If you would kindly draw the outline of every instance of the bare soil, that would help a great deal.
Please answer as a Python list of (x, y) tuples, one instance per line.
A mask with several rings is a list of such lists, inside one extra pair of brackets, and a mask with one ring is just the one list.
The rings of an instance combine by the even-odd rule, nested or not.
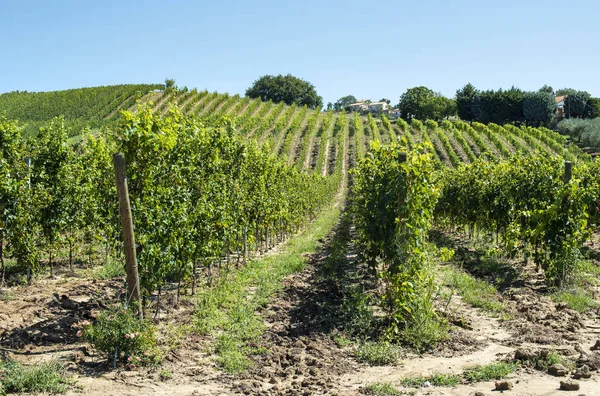
[[(3, 306), (0, 316), (0, 349), (8, 356), (25, 364), (58, 359), (76, 381), (76, 387), (67, 394), (106, 395), (231, 395), (238, 394), (261, 395), (360, 395), (370, 383), (389, 382), (407, 394), (432, 395), (451, 395), (496, 394), (494, 381), (448, 387), (402, 388), (403, 378), (463, 372), (468, 367), (502, 361), (515, 361), (515, 354), (537, 356), (547, 351), (557, 352), (578, 367), (585, 365), (591, 368), (592, 378), (576, 380), (581, 385), (577, 395), (600, 395), (600, 352), (591, 349), (600, 338), (600, 311), (581, 314), (551, 300), (542, 279), (533, 266), (526, 266), (521, 274), (499, 289), (509, 317), (502, 321), (468, 305), (457, 294), (452, 297), (446, 313), (452, 325), (449, 338), (432, 350), (420, 355), (407, 350), (398, 365), (372, 366), (358, 362), (355, 356), (356, 345), (339, 346), (335, 341), (337, 323), (330, 317), (344, 301), (334, 280), (324, 278), (320, 270), (328, 257), (330, 240), (325, 240), (321, 251), (313, 256), (303, 271), (287, 278), (284, 287), (261, 312), (267, 329), (259, 343), (266, 352), (252, 357), (254, 366), (244, 374), (230, 375), (219, 370), (212, 354), (212, 340), (209, 336), (185, 335), (166, 356), (161, 366), (133, 371), (111, 368), (100, 355), (76, 335), (79, 321), (94, 318), (98, 311), (117, 299), (123, 291), (123, 279), (103, 281), (72, 277), (67, 273), (55, 279), (38, 280), (31, 286), (2, 289)], [(510, 378), (513, 388), (505, 393), (513, 395), (560, 395), (559, 382), (572, 376), (556, 377), (523, 364)], [(177, 304), (166, 293), (159, 328), (164, 336), (163, 343), (173, 342), (174, 332), (167, 330), (190, 323), (194, 307), (191, 297)], [(464, 254), (465, 260), (477, 259), (458, 237), (446, 242), (459, 246), (458, 254)], [(350, 268), (355, 264), (356, 254), (349, 248), (347, 258)], [(587, 245), (593, 254), (600, 245), (597, 238)], [(165, 379), (165, 373), (173, 374)]]

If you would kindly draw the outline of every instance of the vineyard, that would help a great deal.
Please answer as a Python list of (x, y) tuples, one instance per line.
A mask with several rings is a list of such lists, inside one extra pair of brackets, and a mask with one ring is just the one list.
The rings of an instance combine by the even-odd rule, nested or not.
[[(0, 316), (0, 345), (6, 355), (0, 364), (0, 392), (77, 392), (77, 385), (94, 395), (113, 392), (139, 394), (406, 394), (436, 387), (441, 395), (490, 390), (508, 380), (520, 394), (558, 390), (559, 382), (551, 372), (562, 369), (586, 393), (600, 391), (594, 382), (600, 369), (599, 292), (600, 163), (573, 145), (568, 137), (545, 128), (475, 122), (389, 119), (383, 115), (336, 112), (193, 89), (166, 89), (158, 85), (125, 85), (43, 93), (18, 92), (0, 95), (0, 228), (1, 299), (6, 308)], [(125, 277), (126, 245), (115, 179), (117, 153), (123, 153), (135, 240), (139, 301)], [(29, 388), (15, 379), (31, 375), (54, 379), (47, 388)]]

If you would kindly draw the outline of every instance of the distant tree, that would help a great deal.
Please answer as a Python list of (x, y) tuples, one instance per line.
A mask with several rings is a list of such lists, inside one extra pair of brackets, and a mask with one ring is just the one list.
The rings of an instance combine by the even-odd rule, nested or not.
[(587, 106), (586, 111), (585, 118), (596, 118), (600, 117), (600, 98), (589, 98), (587, 102)]
[(165, 87), (166, 89), (170, 89), (175, 87), (175, 80), (173, 79), (168, 78), (166, 79), (165, 80)]
[(587, 112), (588, 102), (591, 98), (591, 96), (588, 92), (584, 91), (572, 91), (566, 96), (564, 106), (564, 111), (567, 118), (584, 118)]
[(436, 120), (440, 120), (456, 113), (456, 107), (454, 101), (445, 97), (439, 93), (437, 93), (428, 88), (423, 86), (419, 86), (407, 90), (400, 98), (400, 102), (398, 105), (402, 118), (408, 121), (414, 118), (423, 120), (427, 119)]
[(327, 105), (327, 111), (329, 111), (333, 109), (333, 105), (332, 102), (328, 102)]
[(314, 86), (308, 82), (289, 74), (284, 76), (280, 75), (275, 76), (269, 75), (262, 76), (251, 85), (246, 91), (246, 96), (253, 98), (259, 98), (264, 101), (271, 100), (276, 103), (283, 102), (289, 105), (296, 103), (301, 106), (305, 105), (312, 109), (323, 105), (323, 101), (322, 97), (318, 95)]
[(485, 123), (492, 122), (498, 124), (502, 124), (510, 122), (520, 122), (524, 121), (523, 108), (524, 92), (514, 86), (510, 90), (504, 90), (500, 89), (497, 91), (491, 90), (480, 92), (480, 113), (477, 121)]
[(386, 102), (388, 104), (392, 103), (391, 102), (391, 100), (389, 99), (383, 98), (378, 101), (380, 102)]
[(556, 89), (555, 95), (558, 96), (570, 95), (571, 94), (577, 92), (577, 90), (570, 88), (562, 88), (557, 90)]
[(333, 105), (334, 110), (339, 112), (347, 108), (349, 105), (357, 102), (357, 98), (352, 95), (348, 95), (343, 97), (342, 97), (336, 101)]
[(549, 93), (554, 95), (554, 91), (552, 87), (548, 85), (545, 85), (539, 89), (538, 92), (542, 92)]
[(456, 106), (458, 115), (462, 120), (471, 121), (476, 120), (479, 116), (480, 111), (479, 108), (479, 92), (470, 82), (462, 88), (456, 91)]
[(556, 113), (556, 104), (554, 94), (552, 91), (551, 92), (540, 90), (536, 92), (527, 92), (524, 94), (523, 105), (523, 113), (525, 120), (528, 124), (536, 127), (540, 125), (546, 126), (550, 125)]

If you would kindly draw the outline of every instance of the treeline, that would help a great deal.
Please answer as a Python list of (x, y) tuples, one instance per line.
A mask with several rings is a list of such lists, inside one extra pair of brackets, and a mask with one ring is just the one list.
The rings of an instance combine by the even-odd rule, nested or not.
[[(456, 91), (456, 103), (457, 115), (462, 119), (468, 121), (475, 121), (486, 123), (492, 122), (497, 124), (516, 123), (524, 123), (531, 126), (551, 126), (560, 118), (594, 118), (600, 116), (600, 99), (591, 97), (588, 92), (569, 89), (562, 89), (555, 92), (551, 87), (545, 86), (534, 92), (527, 92), (514, 87), (508, 90), (493, 90), (479, 91), (471, 83)], [(563, 101), (562, 114), (558, 114), (556, 96), (564, 96)]]

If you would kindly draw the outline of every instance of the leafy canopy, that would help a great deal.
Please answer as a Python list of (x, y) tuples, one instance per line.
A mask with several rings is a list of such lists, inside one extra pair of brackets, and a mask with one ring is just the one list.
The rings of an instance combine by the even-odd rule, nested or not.
[(304, 80), (288, 74), (284, 76), (280, 75), (275, 76), (269, 75), (262, 76), (251, 85), (246, 91), (246, 96), (253, 98), (259, 98), (264, 101), (272, 101), (276, 103), (283, 102), (289, 105), (296, 103), (301, 106), (305, 105), (313, 109), (323, 105), (323, 101), (322, 97), (318, 95), (314, 86), (310, 83)]

